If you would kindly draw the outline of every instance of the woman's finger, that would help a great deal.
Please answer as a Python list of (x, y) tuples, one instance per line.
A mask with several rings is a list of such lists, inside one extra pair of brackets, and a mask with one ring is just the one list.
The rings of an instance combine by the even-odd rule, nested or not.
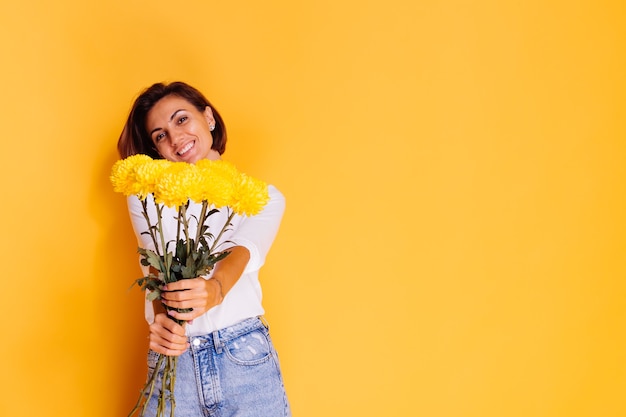
[(164, 285), (162, 288), (163, 291), (177, 291), (186, 290), (203, 287), (206, 280), (201, 277), (197, 277), (199, 278), (184, 279)]

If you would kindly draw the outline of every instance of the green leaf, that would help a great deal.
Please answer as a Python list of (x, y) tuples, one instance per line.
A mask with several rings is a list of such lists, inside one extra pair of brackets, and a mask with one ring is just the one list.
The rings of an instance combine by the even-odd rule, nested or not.
[(157, 255), (154, 251), (140, 248), (139, 253), (143, 255), (147, 265), (143, 261), (142, 264), (146, 266), (151, 266), (159, 271), (163, 271), (161, 257)]
[(156, 289), (151, 292), (147, 294), (146, 299), (149, 301), (153, 301), (157, 299), (160, 299), (161, 294), (160, 290)]
[(184, 239), (180, 239), (176, 244), (176, 257), (180, 259), (183, 263), (185, 262), (186, 254), (186, 248)]

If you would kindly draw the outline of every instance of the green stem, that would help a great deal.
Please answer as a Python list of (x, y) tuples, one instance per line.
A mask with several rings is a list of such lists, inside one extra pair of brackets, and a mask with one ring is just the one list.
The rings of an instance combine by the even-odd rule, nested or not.
[(209, 253), (213, 253), (221, 237), (226, 230), (230, 224), (235, 214), (233, 210), (229, 216), (227, 221), (225, 223), (220, 232), (213, 242), (213, 244), (210, 249)]
[(158, 374), (163, 363), (163, 361), (167, 358), (163, 355), (159, 355), (159, 358), (155, 367), (155, 369), (152, 375), (151, 374), (150, 385), (150, 389), (143, 408), (141, 416), (144, 416), (146, 411), (149, 399), (152, 397), (156, 383), (156, 377)]
[[(170, 272), (171, 262), (170, 257), (167, 256), (166, 246), (164, 234), (163, 229), (162, 219), (163, 205), (159, 204), (156, 204), (157, 211), (158, 225), (159, 232), (161, 241), (161, 248), (163, 252), (164, 263), (165, 263), (163, 272), (164, 274), (164, 279), (166, 283), (170, 282)], [(157, 248), (157, 255), (161, 256), (158, 250)]]
[(176, 240), (175, 239), (176, 244), (177, 244), (180, 238), (180, 227), (181, 211), (183, 206), (179, 206), (178, 211), (177, 227)]
[(188, 221), (186, 213), (186, 206), (182, 204), (179, 208), (179, 224), (182, 223), (186, 240), (186, 250), (187, 256), (189, 256), (191, 251), (191, 243), (189, 237)]
[(154, 245), (156, 252), (157, 250), (157, 255), (159, 255), (160, 256), (157, 243), (156, 237), (150, 221), (150, 219), (148, 215), (147, 204), (147, 198), (141, 200), (142, 205), (143, 213), (142, 213), (147, 224), (149, 233)]
[(175, 391), (174, 393), (175, 385), (176, 374), (177, 364), (177, 357), (172, 357), (171, 360), (172, 361), (171, 368), (172, 366), (171, 374), (169, 379), (170, 407), (170, 417), (174, 417), (175, 405)]
[(169, 369), (169, 356), (167, 359), (164, 371), (161, 390), (158, 403), (158, 408), (157, 417), (164, 416), (165, 411), (166, 397), (165, 397), (167, 389), (167, 381)]
[(207, 200), (203, 200), (202, 203), (202, 207), (200, 216), (198, 220), (198, 222), (196, 234), (196, 244), (198, 248), (199, 246), (200, 239), (202, 235), (202, 230), (206, 219), (206, 215), (208, 204)]
[[(144, 386), (140, 393), (137, 403), (128, 416), (131, 417), (134, 413), (138, 411), (140, 407), (142, 408), (140, 415), (140, 417), (145, 415), (146, 410), (149, 400), (154, 392), (154, 388), (156, 383), (156, 377), (163, 363), (166, 358), (164, 355), (159, 355), (159, 358), (157, 362), (154, 370), (150, 378)], [(143, 403), (143, 407), (141, 407), (142, 403)]]

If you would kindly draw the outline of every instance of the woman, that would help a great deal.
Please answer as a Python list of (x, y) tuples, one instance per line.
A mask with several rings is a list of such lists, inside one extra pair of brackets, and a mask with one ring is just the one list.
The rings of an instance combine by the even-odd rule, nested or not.
[[(222, 240), (228, 242), (230, 254), (217, 263), (210, 276), (178, 281), (163, 287), (162, 301), (146, 302), (146, 318), (149, 323), (149, 373), (153, 373), (158, 354), (178, 356), (175, 392), (177, 417), (222, 416), (276, 417), (291, 415), (285, 392), (277, 356), (262, 317), (261, 292), (258, 274), (278, 230), (285, 206), (284, 198), (276, 188), (269, 186), (270, 201), (258, 215), (247, 217), (235, 216), (228, 234)], [(135, 101), (118, 143), (118, 149), (122, 159), (138, 153), (172, 161), (194, 163), (202, 159), (218, 160), (224, 152), (227, 138), (224, 123), (218, 112), (198, 90), (182, 82), (167, 84), (157, 83), (145, 90)], [(131, 220), (141, 248), (155, 249), (146, 232), (147, 228), (139, 198), (130, 197), (128, 203)], [(164, 230), (171, 230), (165, 241), (175, 240), (176, 213), (173, 209), (164, 211)], [(209, 217), (209, 229), (220, 229), (228, 213), (223, 210)], [(169, 318), (161, 302), (169, 307), (192, 310), (187, 313), (170, 312), (170, 316), (187, 322), (182, 326)], [(155, 415), (158, 391), (149, 400), (147, 416)], [(192, 202), (187, 213), (197, 215), (201, 206)]]

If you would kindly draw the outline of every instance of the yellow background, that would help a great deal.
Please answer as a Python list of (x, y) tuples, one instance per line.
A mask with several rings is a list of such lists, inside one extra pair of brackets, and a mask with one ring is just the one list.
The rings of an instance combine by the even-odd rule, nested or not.
[(133, 99), (139, 91), (155, 81), (185, 80), (205, 92), (224, 116), (231, 136), (225, 157), (245, 171), (278, 185), (289, 201), (282, 228), (262, 274), (266, 306), (295, 416), (554, 417), (609, 417), (626, 415), (626, 218), (626, 77), (626, 7), (623, 1), (392, 0), (388, 1), (103, 1), (3, 1), (0, 13), (0, 92), (2, 276), (0, 416), (126, 416), (145, 376), (146, 333), (139, 290), (127, 288), (138, 275), (136, 248), (122, 197), (112, 192), (107, 176), (116, 158), (115, 143)]

